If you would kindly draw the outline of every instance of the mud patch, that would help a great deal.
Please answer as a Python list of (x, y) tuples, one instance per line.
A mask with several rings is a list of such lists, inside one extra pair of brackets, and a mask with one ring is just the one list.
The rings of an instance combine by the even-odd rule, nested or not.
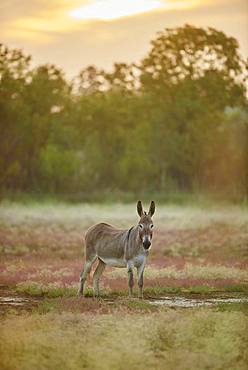
[(3, 306), (24, 306), (30, 303), (30, 299), (21, 297), (0, 297), (0, 305)]
[(0, 296), (0, 314), (3, 314), (9, 311), (9, 309), (23, 310), (31, 310), (35, 307), (39, 305), (38, 304), (40, 300), (29, 297), (16, 296), (8, 294), (3, 295), (5, 296)]
[(205, 306), (209, 306), (216, 305), (220, 304), (243, 303), (248, 305), (248, 298), (210, 298), (206, 299), (179, 297), (172, 297), (166, 296), (158, 299), (150, 300), (149, 302), (153, 305), (166, 306), (176, 308), (189, 308)]

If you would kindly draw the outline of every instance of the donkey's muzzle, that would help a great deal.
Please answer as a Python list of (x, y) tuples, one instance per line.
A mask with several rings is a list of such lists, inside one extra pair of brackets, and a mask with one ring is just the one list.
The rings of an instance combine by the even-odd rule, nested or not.
[(143, 241), (143, 246), (145, 249), (149, 249), (149, 248), (151, 245), (151, 243), (149, 239), (147, 238), (146, 237)]

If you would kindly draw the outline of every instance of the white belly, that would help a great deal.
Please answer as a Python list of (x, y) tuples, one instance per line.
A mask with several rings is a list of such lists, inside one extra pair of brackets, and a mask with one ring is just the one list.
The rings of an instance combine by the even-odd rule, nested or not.
[(127, 266), (127, 264), (125, 260), (123, 259), (107, 258), (102, 258), (101, 256), (101, 260), (106, 264), (113, 267), (118, 267), (123, 268)]
[[(127, 261), (123, 259), (113, 258), (108, 258), (100, 257), (100, 258), (105, 264), (109, 266), (123, 268), (127, 267)], [(146, 256), (144, 254), (140, 254), (135, 256), (130, 260), (129, 259), (129, 263), (135, 267), (139, 267), (144, 264), (145, 264), (146, 260)]]

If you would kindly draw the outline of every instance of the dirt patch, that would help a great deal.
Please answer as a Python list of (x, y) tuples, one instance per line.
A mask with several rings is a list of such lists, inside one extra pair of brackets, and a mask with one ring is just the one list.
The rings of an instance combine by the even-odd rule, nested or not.
[(7, 296), (3, 297), (0, 297), (0, 306), (6, 306), (17, 307), (21, 307), (29, 305), (30, 303), (34, 303), (35, 301), (34, 299), (21, 297)]
[(12, 291), (6, 290), (7, 289), (2, 290), (1, 288), (0, 293), (0, 314), (3, 315), (11, 311), (19, 312), (26, 311), (31, 311), (38, 306), (41, 301), (41, 298), (35, 298), (26, 296), (18, 295)]

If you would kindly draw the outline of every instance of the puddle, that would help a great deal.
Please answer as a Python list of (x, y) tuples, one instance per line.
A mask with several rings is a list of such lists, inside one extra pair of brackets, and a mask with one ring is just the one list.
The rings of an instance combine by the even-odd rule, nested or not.
[(166, 296), (158, 299), (148, 301), (152, 304), (171, 307), (178, 307), (187, 308), (205, 306), (210, 306), (225, 303), (248, 303), (248, 298), (219, 298), (197, 299), (193, 298), (177, 297), (170, 297)]
[(33, 301), (35, 300), (22, 297), (10, 297), (5, 296), (7, 297), (0, 297), (0, 306), (25, 306), (29, 304), (35, 302)]

